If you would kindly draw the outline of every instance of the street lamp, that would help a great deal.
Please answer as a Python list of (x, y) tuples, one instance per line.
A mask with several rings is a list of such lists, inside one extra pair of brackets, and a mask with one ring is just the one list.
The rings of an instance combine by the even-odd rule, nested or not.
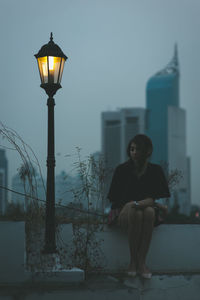
[(67, 56), (63, 53), (59, 46), (53, 42), (53, 35), (51, 32), (49, 43), (42, 46), (38, 53), (35, 56), (37, 60), (41, 81), (41, 86), (46, 92), (49, 97), (47, 101), (48, 109), (48, 139), (47, 172), (47, 186), (46, 201), (45, 240), (44, 253), (56, 253), (55, 228), (55, 176), (54, 172), (55, 168), (55, 160), (54, 137), (54, 109), (55, 103), (53, 97), (59, 88), (61, 88), (61, 82), (64, 65), (65, 61), (67, 60)]

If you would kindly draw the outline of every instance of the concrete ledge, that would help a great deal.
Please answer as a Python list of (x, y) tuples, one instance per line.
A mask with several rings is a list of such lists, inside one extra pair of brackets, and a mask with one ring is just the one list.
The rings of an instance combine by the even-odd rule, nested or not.
[(51, 282), (57, 283), (61, 282), (74, 283), (79, 283), (85, 280), (85, 274), (83, 270), (76, 268), (69, 269), (65, 269), (45, 270), (45, 272), (40, 272), (40, 271), (33, 273), (27, 271), (26, 261), (25, 244), (25, 222), (0, 222), (1, 243), (0, 252), (0, 284), (20, 284), (26, 282)]
[[(170, 225), (164, 224), (154, 229), (153, 236), (147, 259), (147, 263), (154, 273), (165, 274), (191, 274), (200, 273), (200, 261), (199, 257), (200, 247), (200, 225)], [(25, 272), (24, 254), (25, 244), (25, 229), (24, 222), (0, 222), (1, 243), (0, 252), (0, 283), (20, 283), (35, 279), (30, 272)], [(104, 272), (111, 272), (116, 273), (126, 271), (129, 261), (129, 250), (127, 236), (118, 229), (114, 229), (106, 227), (104, 231), (97, 233), (97, 238), (103, 239), (101, 247), (105, 257), (102, 258), (102, 264), (104, 267)], [(84, 271), (75, 269), (67, 270), (56, 271), (51, 278), (47, 275), (47, 280), (69, 282), (79, 282), (84, 280)], [(72, 224), (62, 225), (61, 233), (63, 241), (70, 245), (72, 238)], [(44, 280), (40, 276), (36, 280)]]
[(0, 235), (1, 239), (0, 254), (0, 283), (19, 283), (25, 281), (30, 277), (23, 271), (25, 270), (24, 265), (24, 260), (25, 238), (25, 222), (10, 222), (6, 221), (4, 222), (0, 222)]
[[(164, 224), (154, 229), (152, 240), (147, 258), (147, 262), (152, 271), (160, 273), (184, 273), (189, 272), (200, 273), (200, 267), (199, 253), (200, 249), (200, 225), (172, 225)], [(118, 230), (110, 229), (107, 228), (104, 234), (104, 241), (103, 248), (106, 258), (106, 268), (112, 270), (119, 270), (126, 269), (129, 262), (129, 250), (127, 236)]]
[[(169, 224), (164, 224), (155, 228), (147, 258), (147, 263), (153, 272), (168, 274), (172, 273), (176, 274), (181, 273), (200, 273), (200, 261), (199, 257), (200, 247), (200, 225), (192, 224), (181, 225)], [(103, 239), (101, 248), (105, 256), (102, 260), (102, 265), (104, 266), (104, 270), (108, 272), (120, 272), (127, 269), (129, 262), (129, 258), (130, 258), (127, 234), (121, 232), (119, 228), (110, 228), (106, 226), (104, 232), (97, 233), (97, 238)], [(72, 232), (71, 225), (63, 225), (62, 238), (66, 243), (70, 243)]]

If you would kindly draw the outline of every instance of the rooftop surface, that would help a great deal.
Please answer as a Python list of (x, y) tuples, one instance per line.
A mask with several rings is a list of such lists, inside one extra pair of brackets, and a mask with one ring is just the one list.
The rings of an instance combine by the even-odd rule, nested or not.
[(24, 283), (12, 285), (0, 284), (0, 300), (21, 299), (26, 300), (41, 299), (46, 300), (57, 299), (55, 300), (67, 299), (84, 300), (93, 299), (97, 300), (102, 299), (124, 300), (128, 299), (141, 300), (163, 300), (167, 299), (196, 300), (200, 300), (200, 274), (191, 274), (163, 275), (161, 274), (153, 275), (150, 280), (146, 279), (146, 280), (139, 277), (131, 278), (123, 274), (114, 274), (116, 275), (106, 274), (100, 275), (90, 274), (84, 282), (80, 283), (67, 283), (63, 282), (59, 283), (49, 282), (48, 279), (45, 283), (36, 282), (38, 283)]

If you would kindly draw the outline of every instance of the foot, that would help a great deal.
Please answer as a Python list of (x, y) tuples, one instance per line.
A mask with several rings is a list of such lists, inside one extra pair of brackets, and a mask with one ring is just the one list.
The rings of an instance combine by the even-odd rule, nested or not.
[(137, 274), (136, 271), (129, 271), (128, 270), (127, 275), (131, 277), (136, 277)]
[(129, 266), (128, 271), (136, 272), (136, 264), (134, 262), (130, 262)]
[(131, 262), (129, 266), (129, 268), (127, 274), (132, 277), (135, 277), (136, 275), (136, 267), (135, 263), (133, 263)]
[(151, 279), (152, 275), (152, 274), (148, 267), (144, 264), (144, 265), (140, 267), (142, 268), (139, 268), (139, 273), (143, 278), (147, 279)]

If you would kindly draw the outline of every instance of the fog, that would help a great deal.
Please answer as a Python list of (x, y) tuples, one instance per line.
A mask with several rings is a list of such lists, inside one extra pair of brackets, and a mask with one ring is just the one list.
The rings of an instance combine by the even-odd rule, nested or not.
[[(27, 144), (31, 146), (39, 160), (45, 176), (46, 169), (47, 143), (47, 96), (40, 86), (40, 80), (36, 60), (34, 56), (43, 45), (49, 41), (51, 30), (54, 36), (54, 42), (58, 44), (69, 58), (65, 65), (62, 82), (62, 87), (55, 96), (56, 174), (63, 170), (70, 171), (72, 158), (66, 155), (74, 155), (76, 146), (82, 148), (83, 157), (101, 149), (101, 130), (100, 115), (102, 111), (115, 109), (121, 107), (145, 107), (145, 91), (147, 80), (170, 61), (173, 55), (174, 43), (178, 44), (180, 71), (180, 106), (186, 110), (187, 124), (187, 152), (191, 159), (191, 172), (192, 202), (200, 204), (198, 179), (200, 164), (198, 154), (200, 149), (199, 126), (200, 98), (200, 40), (199, 36), (200, 20), (200, 2), (196, 0), (67, 0), (48, 1), (10, 0), (0, 0), (1, 56), (1, 71), (0, 75), (1, 95), (0, 120), (7, 126), (16, 130)], [(11, 186), (11, 176), (16, 173), (20, 163), (19, 155), (13, 151), (8, 149), (7, 154), (9, 162), (9, 178)]]

